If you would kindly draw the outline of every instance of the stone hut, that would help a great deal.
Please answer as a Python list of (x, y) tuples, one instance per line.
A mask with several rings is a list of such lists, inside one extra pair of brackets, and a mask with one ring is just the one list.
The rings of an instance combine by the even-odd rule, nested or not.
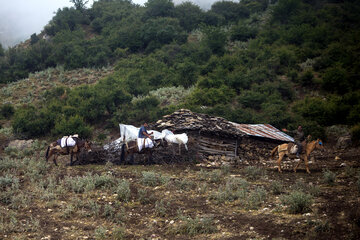
[(206, 114), (195, 113), (186, 109), (180, 109), (180, 110), (165, 116), (150, 127), (161, 132), (164, 128), (170, 130), (176, 133), (187, 133), (189, 137), (188, 147), (190, 151), (186, 153), (185, 148), (181, 149), (184, 157), (187, 153), (189, 158), (195, 158), (198, 160), (207, 161), (212, 165), (247, 163), (250, 161), (254, 164), (258, 162), (263, 162), (268, 160), (270, 152), (275, 146), (281, 143), (293, 141), (293, 139), (269, 124), (240, 124), (228, 121), (224, 118), (211, 116)]

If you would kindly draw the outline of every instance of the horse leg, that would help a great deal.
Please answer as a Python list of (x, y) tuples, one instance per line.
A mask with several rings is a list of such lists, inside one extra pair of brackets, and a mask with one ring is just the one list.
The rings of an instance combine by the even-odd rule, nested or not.
[(295, 174), (296, 173), (297, 169), (299, 166), (301, 162), (301, 157), (300, 160), (296, 165), (294, 169)]
[(57, 161), (56, 160), (58, 155), (56, 153), (53, 158), (53, 161), (56, 166), (58, 166)]
[(56, 160), (56, 158), (57, 154), (53, 152), (55, 151), (52, 149), (50, 149), (47, 157), (46, 158), (46, 162), (52, 157), (53, 157), (53, 161), (56, 166), (58, 166)]
[(284, 155), (284, 153), (279, 153), (279, 155), (278, 153), (279, 157), (277, 161), (278, 167), (278, 172), (282, 173), (280, 172), (282, 172), (281, 167), (281, 160), (283, 159)]
[(306, 170), (309, 175), (311, 173), (308, 166), (308, 157), (309, 156), (305, 155), (305, 160), (304, 158), (305, 162)]
[(73, 153), (69, 154), (71, 155), (70, 160), (70, 166), (74, 165), (73, 164)]
[(172, 144), (172, 148), (173, 156), (177, 155), (176, 154), (175, 150), (175, 146), (176, 145)]
[(49, 154), (50, 146), (48, 146), (45, 157), (46, 163), (48, 160)]

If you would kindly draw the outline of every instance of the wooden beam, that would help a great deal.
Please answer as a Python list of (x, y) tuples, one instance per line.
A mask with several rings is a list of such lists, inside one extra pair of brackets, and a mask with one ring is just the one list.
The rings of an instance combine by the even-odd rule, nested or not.
[(235, 158), (237, 155), (237, 150), (238, 144), (238, 140), (236, 138), (235, 147)]
[(234, 152), (232, 151), (217, 150), (215, 149), (209, 148), (199, 145), (200, 150), (198, 151), (203, 152), (213, 154), (221, 155), (234, 156)]

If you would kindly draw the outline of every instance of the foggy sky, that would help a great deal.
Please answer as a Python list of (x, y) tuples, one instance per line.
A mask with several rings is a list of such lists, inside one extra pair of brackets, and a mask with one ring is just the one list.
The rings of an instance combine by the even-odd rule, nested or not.
[[(74, 6), (69, 0), (0, 0), (0, 42), (5, 48), (16, 44), (29, 38), (34, 33), (39, 34), (47, 23), (52, 19), (58, 9), (61, 8)], [(213, 3), (220, 0), (189, 0), (205, 10), (209, 9)], [(143, 5), (148, 0), (132, 0), (133, 3)], [(176, 5), (186, 0), (172, 0)], [(90, 0), (87, 6), (90, 7), (94, 0)]]

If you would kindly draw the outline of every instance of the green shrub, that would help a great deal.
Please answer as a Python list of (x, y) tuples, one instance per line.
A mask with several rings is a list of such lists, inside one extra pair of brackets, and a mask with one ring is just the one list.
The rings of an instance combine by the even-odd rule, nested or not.
[(139, 189), (138, 192), (138, 198), (141, 204), (148, 204), (152, 202), (154, 200), (152, 195), (145, 189)]
[(112, 239), (113, 238), (115, 240), (121, 240), (126, 239), (126, 229), (123, 227), (116, 227), (113, 231)]
[(111, 175), (106, 174), (100, 175), (96, 175), (98, 174), (92, 175), (91, 173), (87, 173), (85, 176), (67, 177), (65, 179), (65, 183), (68, 189), (76, 193), (81, 193), (101, 188), (110, 188), (115, 185), (115, 178)]
[(223, 203), (227, 201), (230, 202), (234, 201), (238, 199), (246, 199), (247, 189), (241, 189), (233, 190), (227, 186), (220, 186), (217, 192), (214, 193), (210, 195), (210, 199), (213, 199), (219, 204)]
[(25, 175), (30, 178), (31, 181), (36, 181), (42, 179), (48, 172), (48, 170), (50, 167), (51, 166), (44, 161), (39, 161), (39, 160), (35, 158), (32, 158), (25, 164), (26, 168)]
[(314, 76), (312, 72), (313, 71), (307, 71), (300, 77), (299, 81), (300, 79), (300, 84), (303, 86), (311, 86), (313, 83)]
[(206, 183), (201, 183), (201, 184), (197, 186), (196, 190), (198, 194), (204, 194), (208, 192), (208, 184)]
[(16, 194), (11, 197), (11, 208), (16, 209), (22, 209), (28, 207), (30, 205), (31, 201), (32, 200), (30, 195), (28, 195), (25, 193), (19, 192), (21, 193)]
[(11, 198), (14, 194), (14, 191), (10, 190), (5, 191), (3, 190), (1, 191), (0, 192), (0, 203), (7, 205), (9, 205), (11, 202)]
[(0, 176), (0, 189), (7, 189), (5, 188), (12, 189), (18, 189), (19, 187), (19, 179), (17, 177), (10, 175), (5, 175), (4, 177)]
[(323, 173), (323, 182), (329, 185), (334, 185), (336, 178), (336, 174), (333, 172), (329, 170), (324, 170)]
[(165, 202), (164, 200), (158, 200), (157, 202), (156, 200), (155, 207), (155, 212), (157, 216), (161, 217), (165, 217), (167, 212), (170, 205), (169, 202)]
[(221, 168), (222, 174), (225, 175), (229, 174), (231, 169), (231, 166), (226, 164), (227, 165), (222, 165)]
[(106, 219), (110, 219), (110, 220), (114, 218), (116, 212), (115, 208), (108, 204), (107, 203), (104, 207), (103, 213), (102, 216), (108, 218)]
[(142, 184), (154, 187), (162, 184), (162, 179), (160, 174), (150, 171), (148, 172), (142, 172), (142, 178), (141, 180)]
[(195, 185), (195, 183), (191, 181), (186, 179), (181, 179), (183, 180), (175, 180), (175, 185), (178, 189), (186, 191), (190, 191)]
[(38, 111), (36, 107), (31, 106), (25, 107), (17, 109), (13, 117), (12, 127), (15, 134), (23, 135), (28, 138), (41, 136), (49, 133), (54, 124), (53, 114), (50, 114), (42, 110)]
[(283, 203), (287, 205), (290, 213), (303, 213), (309, 211), (313, 200), (311, 196), (311, 195), (305, 193), (300, 191), (293, 191), (288, 195), (283, 197), (282, 199)]
[(277, 181), (273, 181), (272, 183), (271, 181), (270, 188), (273, 194), (277, 195), (281, 194), (284, 190), (284, 189), (283, 185), (279, 182)]
[(320, 233), (325, 233), (330, 231), (330, 225), (329, 220), (324, 220), (326, 221), (316, 221), (315, 224), (315, 229), (314, 227), (315, 232)]
[(208, 176), (209, 176), (209, 181), (212, 183), (217, 183), (221, 182), (223, 178), (222, 175), (222, 171), (218, 169), (211, 171)]
[(358, 125), (353, 126), (351, 129), (352, 140), (356, 142), (360, 142), (360, 124), (356, 124)]
[[(160, 102), (159, 106), (173, 105), (177, 105), (181, 103), (194, 89), (194, 87), (191, 87), (186, 89), (182, 86), (174, 87), (165, 87), (154, 90), (149, 92), (149, 96), (152, 96), (157, 98)], [(136, 99), (139, 98), (138, 96)]]
[(334, 92), (339, 94), (343, 94), (349, 91), (351, 87), (351, 86), (348, 80), (347, 71), (341, 67), (337, 66), (336, 67), (332, 67), (327, 69), (323, 77), (323, 81), (322, 85), (323, 89), (328, 91), (330, 92)]
[(100, 206), (97, 202), (93, 200), (89, 200), (89, 202), (88, 200), (85, 206), (87, 210), (88, 208), (88, 216), (99, 216), (100, 210)]
[(249, 180), (253, 180), (254, 181), (262, 177), (260, 176), (263, 176), (264, 172), (265, 171), (261, 168), (254, 166), (249, 166), (244, 169), (244, 172), (246, 176)]
[[(16, 169), (20, 167), (20, 163), (17, 161), (13, 161), (15, 160), (8, 157), (3, 157), (5, 158), (0, 159), (0, 171), (3, 172), (4, 172), (11, 169)], [(5, 151), (6, 153), (6, 150)]]
[(255, 189), (251, 191), (247, 197), (246, 202), (246, 208), (249, 209), (258, 209), (264, 202), (266, 198), (267, 194), (266, 190), (262, 187), (256, 187)]
[(108, 237), (106, 235), (106, 231), (107, 231), (105, 227), (101, 226), (100, 226), (96, 228), (95, 231), (95, 239), (98, 240), (104, 240)]
[(345, 177), (350, 177), (348, 178), (356, 176), (357, 172), (357, 169), (350, 166), (346, 166), (344, 170), (344, 173)]
[(105, 173), (107, 174), (97, 175), (93, 175), (94, 183), (96, 189), (102, 188), (106, 189), (110, 188), (115, 185), (116, 181), (115, 177), (110, 174)]
[(252, 27), (251, 28), (248, 24), (240, 22), (239, 24), (232, 27), (230, 31), (231, 37), (230, 35), (231, 40), (246, 41), (249, 39), (256, 37), (258, 31), (256, 28)]
[(291, 186), (291, 188), (293, 191), (297, 191), (304, 192), (311, 194), (313, 196), (317, 196), (320, 192), (320, 187), (315, 185), (306, 183), (302, 180), (297, 180), (294, 185)]
[(54, 128), (52, 131), (52, 134), (58, 136), (67, 136), (76, 133), (83, 138), (89, 138), (91, 137), (92, 129), (91, 127), (85, 124), (85, 123), (80, 116), (76, 115), (77, 116), (72, 116), (67, 119), (68, 118), (60, 118), (60, 119), (56, 121)]
[(72, 218), (74, 213), (75, 213), (75, 209), (73, 205), (71, 204), (67, 204), (65, 208), (62, 211), (62, 215), (61, 215), (63, 218), (68, 219)]
[(128, 202), (131, 196), (130, 184), (129, 183), (127, 180), (124, 180), (120, 182), (119, 183), (117, 186), (115, 191), (117, 195), (116, 199), (121, 201)]
[(248, 189), (249, 184), (245, 179), (237, 178), (231, 178), (226, 182), (225, 186), (221, 186), (219, 187), (217, 192), (211, 194), (210, 199), (214, 199), (218, 204), (223, 203), (227, 201), (232, 202), (230, 201), (234, 201), (238, 199), (245, 199)]
[(0, 118), (3, 117), (7, 119), (9, 119), (14, 114), (15, 110), (12, 104), (8, 103), (4, 103), (6, 104), (2, 104), (0, 108)]
[(199, 217), (194, 218), (194, 219), (190, 217), (180, 216), (181, 223), (178, 225), (176, 229), (175, 228), (176, 233), (190, 235), (190, 236), (194, 236), (200, 234), (210, 234), (216, 232), (217, 230), (214, 223), (213, 219), (208, 217), (199, 218)]

